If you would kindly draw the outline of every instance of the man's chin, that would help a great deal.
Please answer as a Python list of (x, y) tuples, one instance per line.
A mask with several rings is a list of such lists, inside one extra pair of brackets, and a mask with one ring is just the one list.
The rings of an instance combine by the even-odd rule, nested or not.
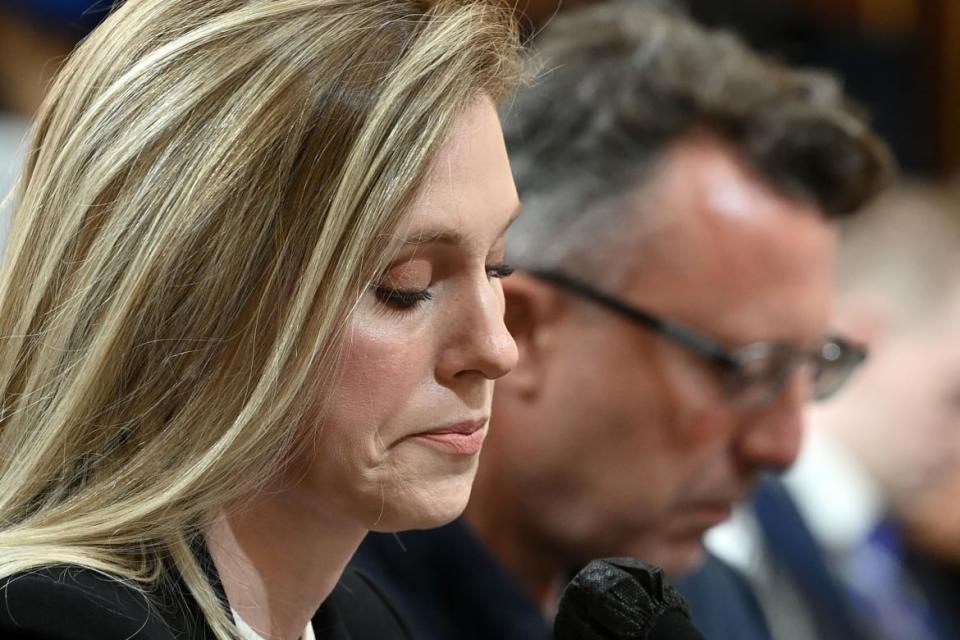
[(661, 566), (671, 580), (676, 580), (696, 571), (705, 561), (706, 552), (700, 539), (696, 541), (678, 543), (665, 554), (664, 561)]
[(645, 544), (636, 546), (629, 554), (645, 562), (656, 565), (663, 569), (672, 580), (682, 577), (696, 570), (703, 562), (706, 556), (701, 535), (688, 535), (660, 539), (653, 543), (649, 541)]

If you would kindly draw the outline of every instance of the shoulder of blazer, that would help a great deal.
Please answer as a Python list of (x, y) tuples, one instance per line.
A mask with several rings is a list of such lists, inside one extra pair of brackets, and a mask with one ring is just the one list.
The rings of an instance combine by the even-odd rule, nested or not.
[(0, 580), (0, 638), (12, 640), (125, 640), (132, 638), (147, 640), (177, 640), (213, 638), (192, 599), (183, 595), (176, 585), (146, 590), (120, 578), (85, 568), (70, 566), (52, 566), (21, 573)]
[(348, 567), (338, 584), (313, 619), (314, 627), (318, 639), (335, 640), (342, 638), (352, 640), (412, 640), (413, 636), (407, 624), (399, 612), (367, 573)]
[[(179, 582), (169, 582), (158, 588), (146, 590), (114, 576), (75, 566), (50, 566), (0, 579), (0, 640), (214, 640), (197, 605)], [(314, 618), (317, 637), (324, 640), (412, 640), (412, 635), (402, 617), (368, 575), (349, 568), (334, 591)]]

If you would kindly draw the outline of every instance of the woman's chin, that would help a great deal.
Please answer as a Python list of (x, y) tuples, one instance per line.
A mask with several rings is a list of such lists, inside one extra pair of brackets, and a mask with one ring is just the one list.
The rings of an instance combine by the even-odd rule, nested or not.
[(435, 481), (426, 486), (414, 486), (414, 482), (398, 488), (388, 494), (380, 517), (369, 527), (371, 531), (386, 532), (434, 528), (450, 523), (462, 514), (468, 503), (472, 486), (473, 474), (468, 477), (455, 477), (443, 482)]

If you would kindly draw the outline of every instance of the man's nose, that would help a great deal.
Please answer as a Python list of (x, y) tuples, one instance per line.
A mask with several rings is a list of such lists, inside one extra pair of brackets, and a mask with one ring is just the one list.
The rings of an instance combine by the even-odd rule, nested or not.
[(764, 468), (774, 470), (783, 470), (789, 467), (797, 458), (802, 443), (804, 407), (809, 398), (809, 383), (799, 376), (788, 384), (776, 401), (745, 416), (741, 434), (737, 443), (737, 453), (741, 463), (749, 469)]

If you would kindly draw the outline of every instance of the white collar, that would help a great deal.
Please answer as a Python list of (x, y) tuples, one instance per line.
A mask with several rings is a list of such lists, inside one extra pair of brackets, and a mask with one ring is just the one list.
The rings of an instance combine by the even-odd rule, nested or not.
[(811, 428), (800, 456), (792, 469), (784, 475), (783, 480), (815, 538), (830, 552), (845, 552), (865, 539), (883, 517), (886, 507), (882, 493), (866, 469), (853, 455), (817, 428)]
[[(231, 609), (236, 625), (241, 636), (245, 640), (266, 640), (261, 636), (241, 617), (237, 611)], [(309, 621), (300, 640), (316, 640), (315, 634), (311, 623)]]
[[(862, 465), (849, 453), (814, 426), (805, 432), (803, 448), (794, 466), (782, 478), (802, 517), (816, 540), (830, 553), (843, 553), (863, 541), (883, 517), (886, 506), (880, 491)], [(761, 549), (763, 537), (749, 504), (735, 506), (732, 516), (728, 521), (709, 530), (704, 538), (707, 549), (749, 575), (760, 573), (765, 560)]]

